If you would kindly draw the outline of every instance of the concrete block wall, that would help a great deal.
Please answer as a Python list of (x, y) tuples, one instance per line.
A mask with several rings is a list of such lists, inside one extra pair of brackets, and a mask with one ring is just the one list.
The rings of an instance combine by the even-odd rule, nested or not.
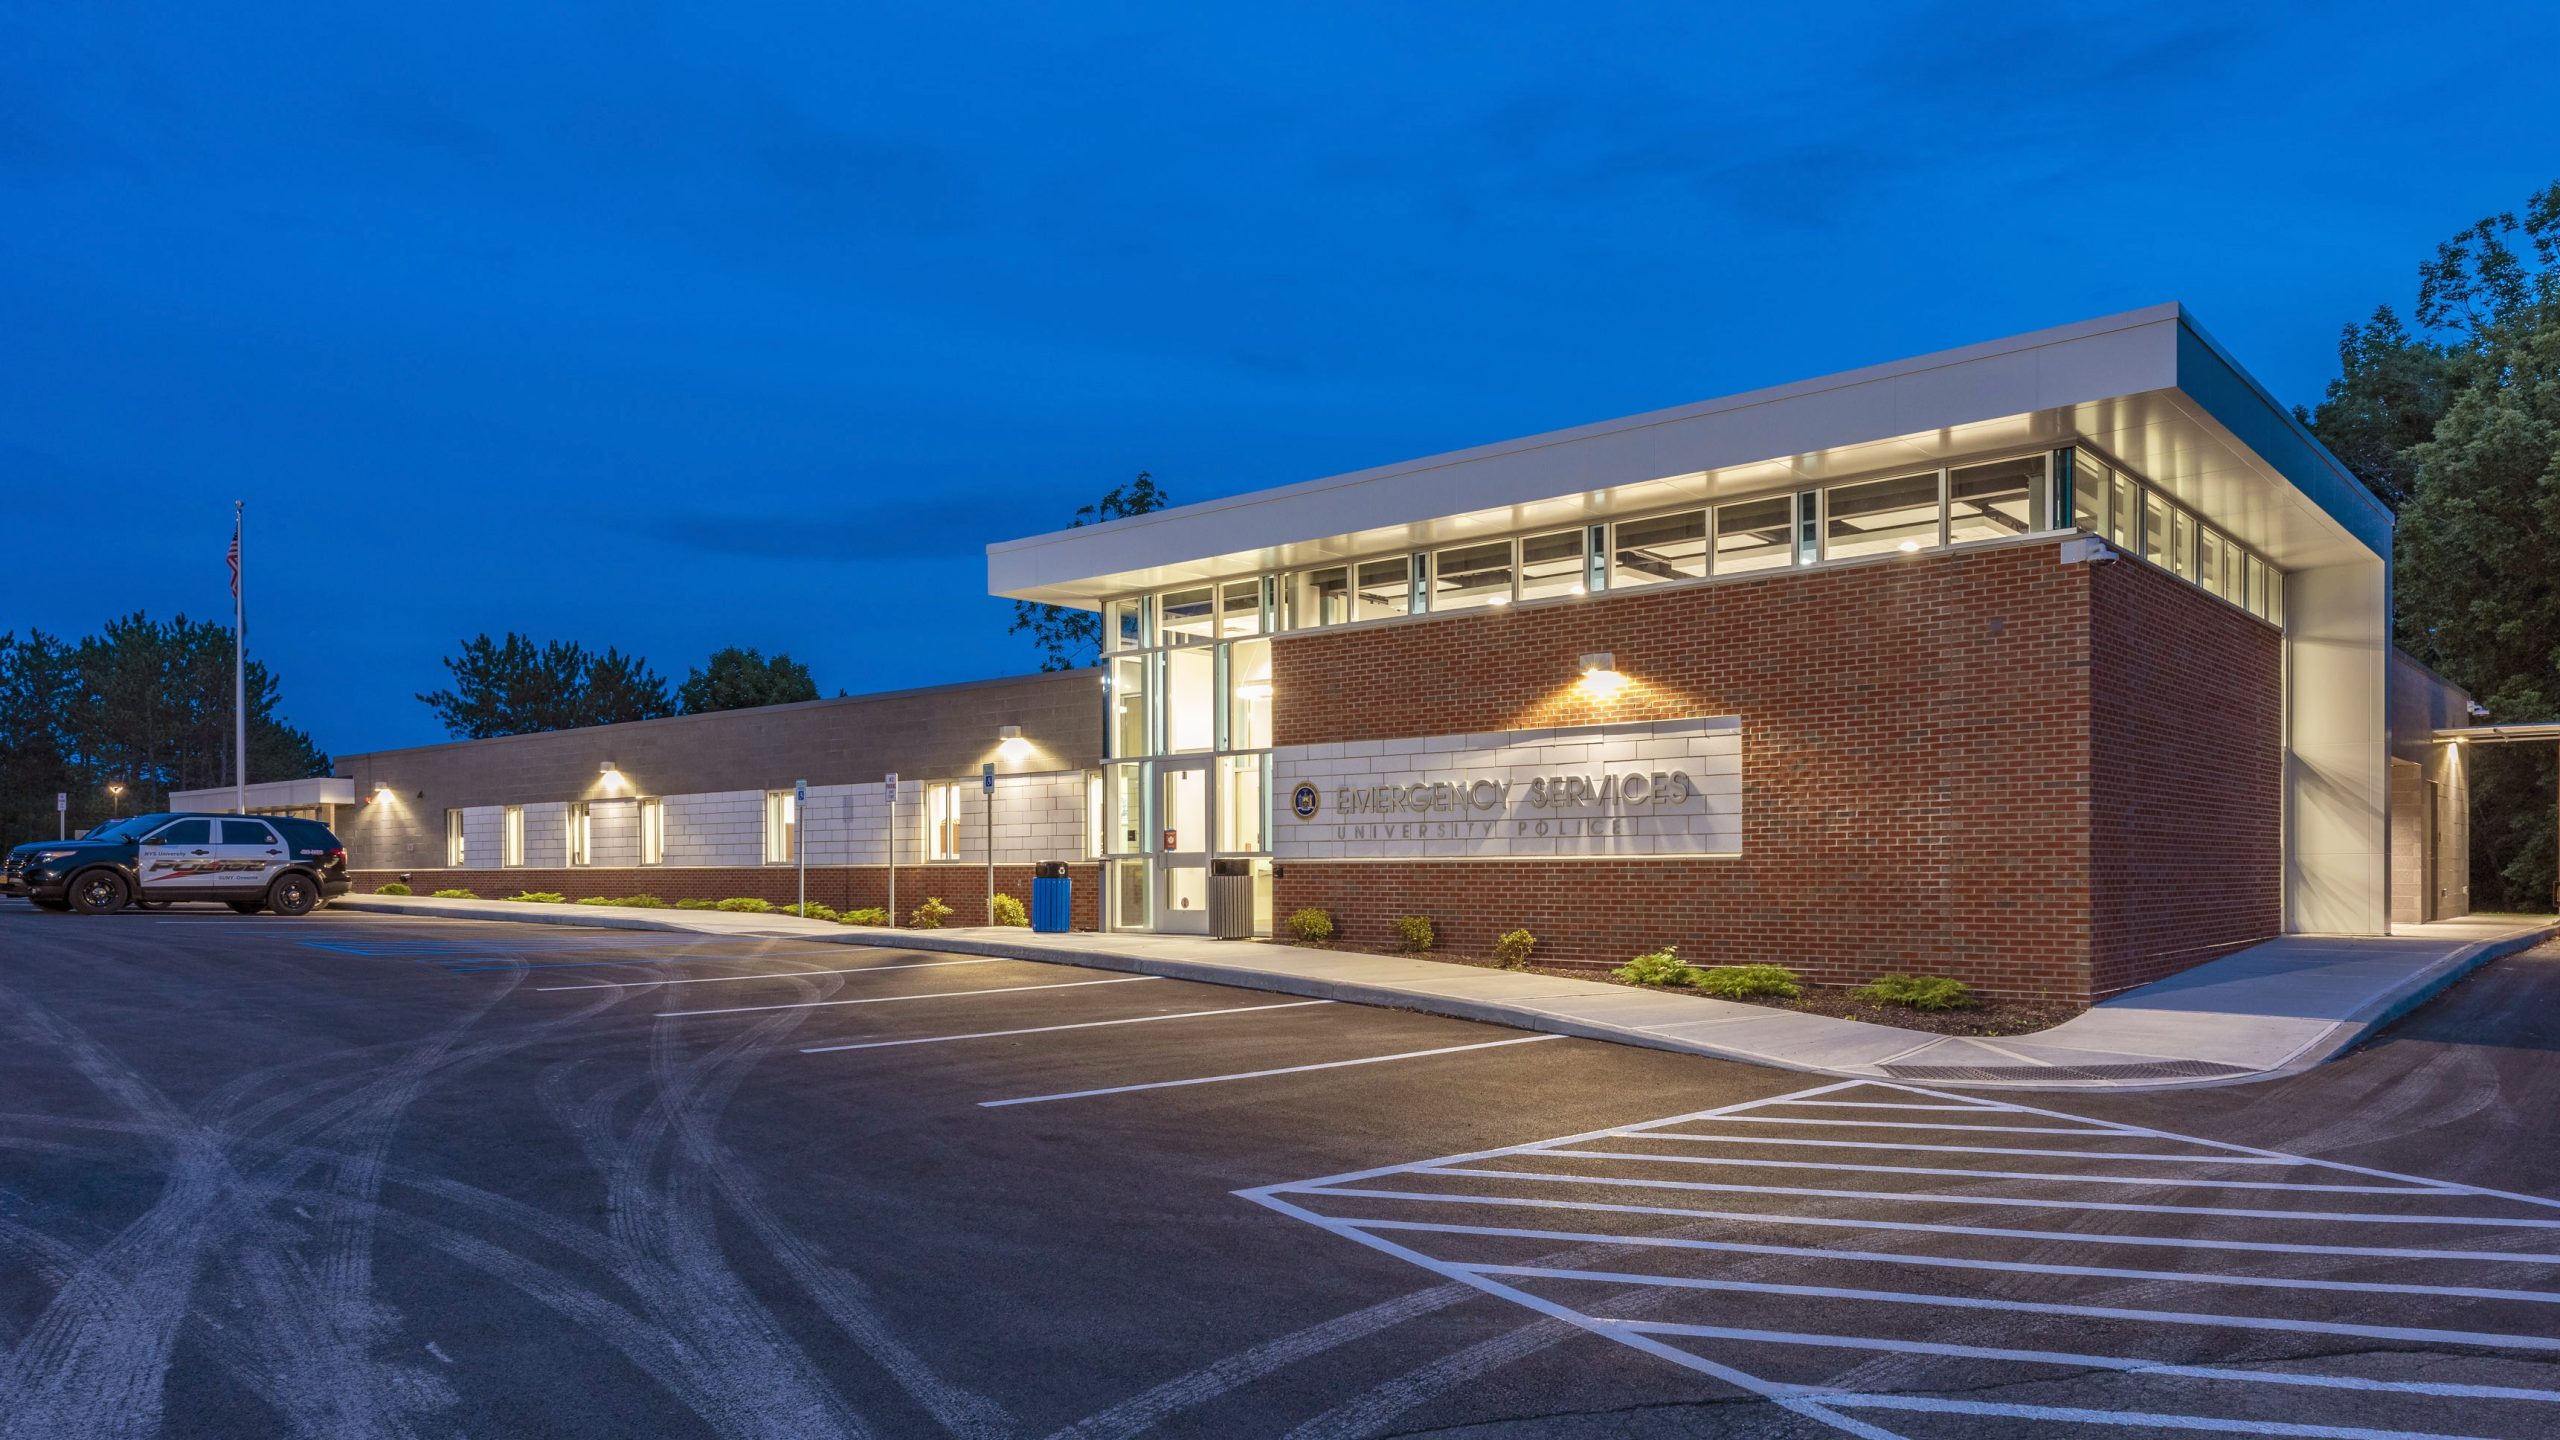
[(598, 868), (637, 867), (641, 858), (640, 805), (636, 799), (594, 801), (590, 803), (591, 863)]

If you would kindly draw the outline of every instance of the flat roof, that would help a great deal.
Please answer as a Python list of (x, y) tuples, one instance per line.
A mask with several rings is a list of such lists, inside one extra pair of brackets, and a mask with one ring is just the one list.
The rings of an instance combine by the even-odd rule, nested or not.
[(1947, 459), (2086, 441), (2286, 569), (2373, 560), (2389, 564), (2391, 515), (2353, 475), (2174, 303), (1701, 402), (987, 546), (991, 594), (1092, 609), (1113, 594), (1631, 514), (1941, 463)]

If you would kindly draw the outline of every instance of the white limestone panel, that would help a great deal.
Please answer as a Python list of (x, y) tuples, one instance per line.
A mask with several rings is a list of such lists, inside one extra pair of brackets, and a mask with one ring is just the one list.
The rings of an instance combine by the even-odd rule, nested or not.
[(1276, 856), (1282, 859), (1721, 855), (1741, 853), (1740, 717), (1724, 717), (1282, 748), (1274, 751)]

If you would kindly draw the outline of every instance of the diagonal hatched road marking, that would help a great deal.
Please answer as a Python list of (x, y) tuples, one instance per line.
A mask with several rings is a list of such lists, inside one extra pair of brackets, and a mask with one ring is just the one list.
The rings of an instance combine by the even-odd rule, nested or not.
[(1241, 1191), (1240, 1196), (1451, 1280), (1751, 1393), (1850, 1435), (1902, 1440), (1887, 1424), (2053, 1430), (2210, 1431), (2365, 1440), (2414, 1440), (2448, 1433), (2514, 1440), (2560, 1432), (2559, 1332), (2546, 1307), (2560, 1302), (2560, 1202), (1891, 1082), (1846, 1081), (1653, 1122)]

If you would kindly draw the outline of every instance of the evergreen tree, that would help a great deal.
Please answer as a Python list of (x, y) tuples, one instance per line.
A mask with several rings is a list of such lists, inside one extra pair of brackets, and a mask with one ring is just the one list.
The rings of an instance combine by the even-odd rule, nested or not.
[(495, 642), (485, 633), (463, 643), (460, 652), (443, 662), (454, 679), (451, 688), (419, 694), (452, 736), (467, 739), (544, 732), (668, 716), (677, 713), (665, 681), (640, 660), (609, 648), (599, 656), (570, 641), (541, 643), (512, 632)]

